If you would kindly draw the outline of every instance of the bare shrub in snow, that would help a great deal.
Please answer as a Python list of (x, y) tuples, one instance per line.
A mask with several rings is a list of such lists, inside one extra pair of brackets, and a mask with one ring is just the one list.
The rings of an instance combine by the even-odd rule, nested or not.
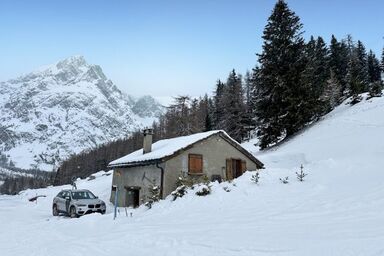
[(308, 175), (307, 173), (304, 173), (303, 168), (304, 168), (303, 165), (301, 165), (299, 174), (298, 172), (296, 172), (297, 178), (300, 182), (303, 182), (304, 181), (304, 177)]
[(206, 175), (198, 176), (189, 175), (182, 172), (181, 171), (181, 175), (178, 178), (177, 183), (176, 181), (177, 189), (171, 193), (173, 197), (173, 201), (180, 197), (184, 196), (189, 188), (194, 189), (196, 185), (199, 185), (199, 189), (196, 193), (196, 195), (203, 196), (210, 194), (211, 189), (209, 183), (210, 183), (209, 179)]
[(211, 187), (209, 185), (203, 184), (204, 185), (200, 185), (195, 193), (196, 195), (201, 196), (205, 196), (210, 194), (211, 192)]
[(184, 185), (182, 185), (178, 187), (177, 186), (176, 190), (171, 193), (171, 194), (173, 197), (173, 201), (174, 201), (178, 198), (180, 198), (184, 196), (187, 192), (188, 187)]
[(351, 101), (350, 100), (350, 105), (354, 105), (362, 101), (362, 97), (360, 95), (356, 94), (357, 95), (353, 95)]
[(256, 173), (252, 175), (250, 179), (253, 183), (258, 184), (259, 183), (260, 175), (258, 171), (256, 171)]
[(224, 188), (223, 186), (223, 190), (227, 192), (230, 192), (231, 191), (229, 187), (225, 186)]
[(160, 200), (160, 187), (154, 184), (152, 184), (149, 186), (149, 190), (150, 194), (147, 199), (147, 202), (145, 202), (145, 206), (147, 206), (150, 210), (152, 207), (152, 205)]
[(284, 184), (288, 184), (289, 183), (288, 179), (289, 177), (288, 176), (284, 178), (280, 178), (280, 181)]

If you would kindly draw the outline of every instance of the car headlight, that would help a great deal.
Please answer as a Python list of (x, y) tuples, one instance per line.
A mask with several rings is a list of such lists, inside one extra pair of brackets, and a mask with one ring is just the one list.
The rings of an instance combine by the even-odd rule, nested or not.
[(76, 206), (81, 207), (85, 207), (87, 205), (83, 204), (76, 204)]

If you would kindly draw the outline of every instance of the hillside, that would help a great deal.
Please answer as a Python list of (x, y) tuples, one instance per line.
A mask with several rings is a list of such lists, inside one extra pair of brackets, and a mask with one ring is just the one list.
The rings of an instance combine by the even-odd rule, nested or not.
[(99, 144), (129, 135), (133, 131), (139, 128), (152, 123), (163, 111), (161, 105), (149, 96), (137, 99), (120, 91), (115, 84), (105, 76), (100, 66), (87, 63), (83, 56), (74, 56), (38, 70), (11, 80), (0, 83), (0, 152), (7, 154), (17, 167), (26, 168), (36, 167), (51, 171), (61, 160), (74, 153), (78, 153), (82, 150), (92, 148)]
[[(0, 221), (5, 232), (0, 232), (0, 247), (3, 256), (28, 254), (39, 255), (110, 255), (114, 254), (151, 255), (155, 253), (162, 255), (224, 255), (233, 256), (266, 255), (382, 255), (384, 251), (383, 241), (384, 237), (384, 194), (382, 166), (384, 162), (383, 153), (384, 97), (364, 101), (353, 106), (343, 104), (315, 124), (287, 142), (266, 152), (260, 152), (250, 142), (244, 145), (265, 163), (266, 169), (262, 170), (260, 184), (253, 184), (250, 180), (251, 172), (246, 173), (232, 183), (212, 183), (212, 194), (205, 197), (197, 197), (191, 192), (184, 197), (173, 202), (169, 198), (155, 205), (150, 211), (143, 207), (129, 211), (127, 218), (122, 208), (117, 219), (113, 221), (112, 204), (108, 205), (107, 215), (91, 215), (75, 219), (51, 216), (51, 198), (65, 186), (23, 191), (19, 196), (0, 196)], [(112, 176), (99, 171), (94, 180), (78, 180), (78, 187), (90, 189), (108, 202)], [(297, 181), (295, 173), (302, 163), (308, 175), (303, 183)], [(27, 202), (27, 198), (38, 194), (47, 194), (36, 204)], [(290, 178), (288, 184), (282, 184), (278, 179), (286, 176)]]

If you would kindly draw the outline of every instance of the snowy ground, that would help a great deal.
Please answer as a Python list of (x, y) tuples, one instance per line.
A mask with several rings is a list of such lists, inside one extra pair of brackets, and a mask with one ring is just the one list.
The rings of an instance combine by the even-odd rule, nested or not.
[[(62, 187), (26, 191), (17, 196), (0, 196), (0, 251), (2, 256), (15, 255), (173, 255), (305, 255), (384, 255), (384, 188), (383, 184), (384, 146), (384, 97), (358, 103), (353, 107), (342, 105), (321, 121), (286, 143), (267, 152), (260, 153), (250, 142), (245, 145), (266, 164), (266, 169), (262, 171), (259, 185), (252, 184), (249, 179), (252, 173), (248, 172), (231, 184), (212, 184), (212, 194), (205, 197), (197, 197), (191, 192), (186, 196), (173, 202), (165, 200), (157, 204), (149, 211), (144, 207), (129, 211), (128, 218), (122, 210), (117, 219), (113, 220), (112, 205), (106, 215), (90, 215), (76, 219), (51, 216), (51, 199)], [(78, 182), (78, 187), (90, 189), (107, 202), (110, 191), (111, 177), (98, 172), (96, 180)], [(308, 175), (303, 183), (297, 181), (295, 173), (302, 163)], [(47, 194), (46, 198), (39, 199), (37, 205), (26, 200), (37, 194)], [(289, 184), (281, 184), (279, 178), (289, 176)], [(223, 191), (226, 186), (231, 192)]]

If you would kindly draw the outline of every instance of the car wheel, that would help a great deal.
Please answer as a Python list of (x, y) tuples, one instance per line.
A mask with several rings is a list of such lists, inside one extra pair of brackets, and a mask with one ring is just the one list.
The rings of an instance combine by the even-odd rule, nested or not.
[(53, 217), (54, 216), (58, 216), (59, 214), (59, 210), (58, 212), (57, 206), (58, 205), (54, 204), (52, 210)]
[(73, 205), (72, 207), (71, 205), (69, 214), (71, 218), (75, 218), (78, 217), (77, 212), (76, 214), (76, 209)]

